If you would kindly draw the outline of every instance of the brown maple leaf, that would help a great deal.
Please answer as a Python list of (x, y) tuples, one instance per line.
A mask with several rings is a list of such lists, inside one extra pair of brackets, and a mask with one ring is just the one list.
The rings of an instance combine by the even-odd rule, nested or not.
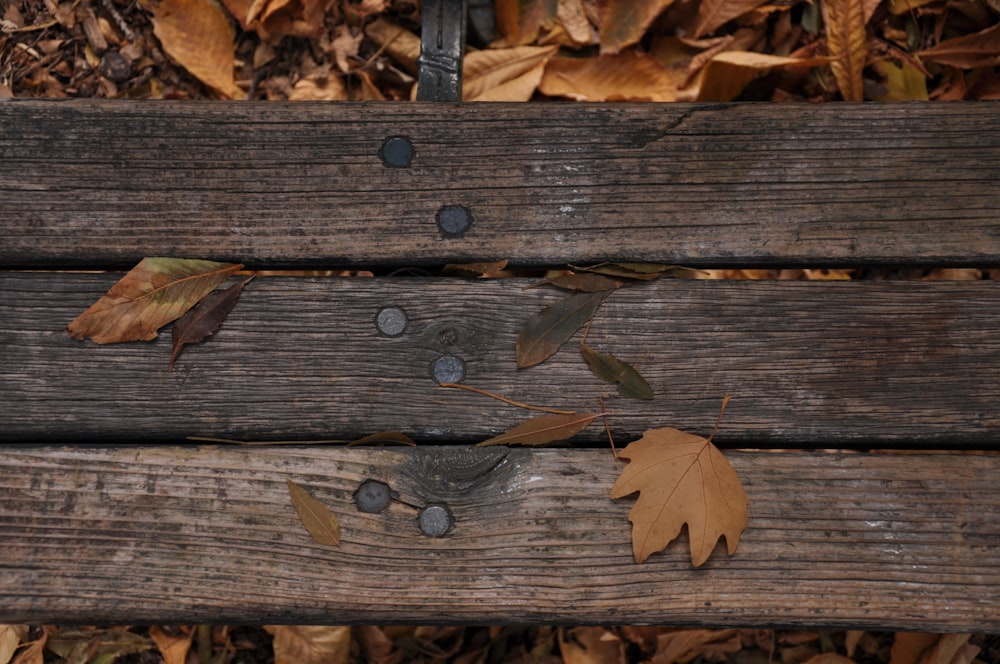
[(611, 498), (620, 498), (639, 491), (639, 496), (628, 517), (633, 525), (632, 538), (635, 560), (639, 564), (678, 536), (683, 525), (687, 524), (693, 566), (698, 567), (707, 560), (720, 536), (725, 536), (730, 556), (735, 552), (742, 532), (748, 525), (748, 498), (734, 470), (719, 450), (706, 438), (671, 428), (647, 430), (641, 439), (628, 445), (619, 455), (630, 461), (611, 489)]

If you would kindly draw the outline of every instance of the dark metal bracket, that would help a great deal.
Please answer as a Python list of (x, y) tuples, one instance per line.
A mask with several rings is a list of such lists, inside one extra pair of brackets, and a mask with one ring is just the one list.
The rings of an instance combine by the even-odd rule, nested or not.
[(443, 101), (456, 102), (462, 100), (462, 64), (468, 8), (468, 0), (422, 0), (422, 27), (421, 52), (417, 62), (419, 69), (418, 101)]

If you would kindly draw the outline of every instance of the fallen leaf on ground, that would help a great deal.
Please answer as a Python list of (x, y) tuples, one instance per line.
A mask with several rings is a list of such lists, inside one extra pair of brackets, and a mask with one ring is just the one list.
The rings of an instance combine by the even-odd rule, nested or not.
[(198, 343), (215, 334), (235, 306), (244, 287), (253, 277), (224, 290), (210, 293), (196, 306), (175, 322), (172, 328), (172, 352), (168, 366), (168, 371), (172, 371), (175, 362), (185, 345)]
[(835, 653), (823, 653), (810, 658), (803, 663), (805, 664), (855, 664), (855, 660)]
[(606, 629), (599, 627), (577, 627), (570, 629), (559, 629), (558, 634), (559, 651), (564, 664), (623, 664), (627, 662), (624, 643), (621, 638)]
[(149, 629), (149, 636), (155, 644), (163, 659), (163, 664), (185, 664), (195, 631), (189, 629), (185, 629), (176, 634), (168, 634), (162, 627), (154, 626)]
[(739, 630), (733, 629), (722, 630), (702, 629), (679, 629), (658, 635), (656, 651), (650, 664), (665, 664), (679, 662), (690, 662), (700, 658), (704, 661), (714, 662), (719, 661), (728, 661), (730, 656), (742, 650), (743, 645)]
[(587, 428), (600, 414), (580, 413), (542, 415), (529, 419), (504, 433), (479, 443), (480, 446), (504, 445), (520, 445), (537, 446), (559, 441), (567, 440)]
[(68, 325), (68, 331), (73, 338), (82, 339), (89, 337), (99, 344), (154, 339), (159, 328), (177, 319), (243, 266), (238, 264), (188, 259), (153, 257), (144, 259), (123, 277), (101, 298)]
[(611, 354), (596, 351), (585, 343), (581, 341), (581, 353), (594, 374), (606, 382), (618, 385), (618, 390), (621, 395), (632, 399), (648, 400), (654, 398), (654, 393), (650, 385), (633, 366)]
[(783, 57), (748, 51), (725, 51), (715, 55), (699, 73), (696, 85), (696, 101), (716, 101), (725, 102), (735, 100), (753, 80), (770, 72), (775, 69), (798, 68), (802, 69), (818, 66), (826, 66), (831, 60), (825, 57), (799, 58)]
[(864, 97), (862, 72), (866, 62), (868, 52), (863, 0), (828, 0), (822, 4), (826, 29), (828, 50), (832, 58), (831, 67), (844, 101), (861, 102)]
[(457, 274), (463, 276), (471, 276), (481, 278), (496, 278), (503, 275), (501, 274), (508, 264), (508, 260), (501, 260), (490, 262), (478, 262), (459, 264), (447, 264), (443, 270), (443, 274)]
[(168, 54), (194, 76), (226, 98), (237, 99), (245, 97), (245, 93), (235, 84), (235, 62), (234, 33), (228, 17), (216, 0), (163, 0), (158, 3), (149, 2), (148, 7), (153, 13), (152, 21), (155, 34)]
[(350, 442), (350, 445), (389, 444), (399, 444), (409, 446), (415, 446), (416, 444), (410, 437), (400, 432), (389, 431), (385, 431), (368, 435)]
[(698, 15), (690, 36), (697, 38), (713, 32), (726, 23), (764, 4), (768, 0), (702, 0), (699, 6)]
[(605, 54), (616, 54), (626, 47), (636, 43), (640, 40), (654, 20), (662, 11), (672, 4), (674, 0), (605, 0), (602, 4), (600, 32), (601, 52)]
[(550, 305), (524, 323), (519, 333), (516, 343), (517, 368), (526, 368), (540, 363), (552, 355), (586, 323), (596, 312), (608, 294), (605, 290), (593, 293), (579, 293), (569, 296)]
[(734, 470), (719, 450), (706, 438), (671, 428), (647, 430), (640, 440), (630, 443), (618, 456), (630, 460), (611, 490), (611, 498), (621, 498), (639, 491), (639, 496), (628, 518), (633, 523), (632, 540), (635, 559), (639, 564), (677, 537), (683, 525), (687, 524), (693, 566), (698, 567), (707, 560), (719, 538), (725, 536), (730, 556), (735, 552), (741, 534), (748, 524), (748, 498)]
[(507, 49), (485, 49), (468, 53), (463, 60), (463, 76), (462, 95), (464, 101), (497, 101), (524, 102), (529, 101), (541, 81), (546, 64), (559, 48), (556, 46), (523, 46)]
[(332, 546), (339, 546), (340, 540), (340, 524), (336, 517), (328, 508), (302, 488), (290, 480), (286, 480), (293, 505), (300, 519), (310, 534), (317, 543)]
[(24, 625), (9, 625), (5, 624), (0, 626), (0, 664), (7, 664), (13, 657), (14, 653), (20, 645), (22, 639), (26, 637), (28, 633), (28, 627)]
[(534, 42), (542, 28), (548, 30), (554, 25), (557, 14), (558, 0), (497, 0), (495, 6), (496, 28), (503, 37), (503, 43), (516, 46)]
[(75, 657), (80, 657), (79, 661), (88, 662), (111, 662), (122, 656), (141, 653), (152, 649), (156, 646), (150, 639), (122, 628), (113, 627), (100, 629), (74, 628), (61, 628), (49, 637), (47, 648), (58, 656), (71, 661)]
[(691, 268), (675, 265), (652, 263), (607, 262), (585, 267), (571, 266), (574, 270), (605, 275), (607, 276), (638, 280), (653, 280), (668, 276), (681, 277), (690, 277), (698, 275), (702, 271)]
[(290, 626), (286, 625), (270, 626), (263, 627), (273, 638), (274, 664), (347, 664), (350, 659), (351, 628), (346, 626)]
[(979, 647), (969, 643), (970, 635), (896, 632), (890, 654), (890, 664), (971, 664), (980, 651)]
[(624, 286), (626, 282), (597, 274), (583, 273), (585, 274), (566, 274), (548, 278), (535, 282), (525, 287), (525, 289), (533, 288), (544, 285), (552, 285), (558, 288), (580, 292), (588, 292), (611, 291)]
[(586, 58), (554, 57), (549, 61), (538, 89), (546, 95), (565, 97), (579, 101), (675, 101), (679, 87), (683, 84), (685, 76), (682, 72), (670, 71), (651, 56), (634, 50), (630, 50), (617, 54)]
[(1000, 66), (1000, 23), (976, 33), (944, 41), (931, 48), (918, 52), (917, 55), (923, 60), (969, 69), (974, 68)]

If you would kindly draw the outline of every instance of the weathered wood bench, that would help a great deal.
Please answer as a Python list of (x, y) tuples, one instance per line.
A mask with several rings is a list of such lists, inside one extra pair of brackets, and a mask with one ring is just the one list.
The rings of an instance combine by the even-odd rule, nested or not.
[[(938, 631), (1000, 631), (1000, 456), (990, 451), (1000, 440), (1000, 283), (873, 280), (826, 282), (661, 280), (613, 293), (588, 338), (639, 367), (657, 392), (652, 402), (609, 398), (610, 426), (620, 445), (662, 425), (708, 434), (725, 392), (733, 396), (717, 439), (743, 480), (750, 498), (750, 524), (734, 557), (719, 547), (703, 568), (692, 569), (684, 542), (635, 565), (630, 547), (629, 500), (610, 500), (609, 490), (619, 470), (601, 426), (590, 427), (568, 448), (474, 448), (471, 444), (517, 424), (525, 413), (474, 393), (438, 387), (431, 366), (444, 355), (461, 360), (466, 384), (533, 404), (587, 410), (615, 391), (591, 375), (577, 353), (561, 352), (539, 367), (516, 370), (513, 343), (523, 320), (562, 294), (521, 279), (391, 276), (394, 269), (503, 258), (528, 269), (617, 260), (676, 263), (696, 267), (988, 267), (1000, 264), (1000, 137), (992, 104), (832, 106), (209, 104), (8, 101), (0, 104), (0, 533), (0, 622), (438, 622), (661, 623), (677, 625), (827, 626)], [(165, 371), (168, 342), (99, 346), (70, 339), (64, 327), (121, 276), (88, 270), (127, 268), (151, 255), (238, 261), (254, 268), (375, 268), (376, 278), (257, 278), (215, 339), (187, 349), (174, 372)], [(317, 545), (296, 520), (285, 479), (296, 480), (333, 508), (344, 528), (340, 548)], [(420, 447), (191, 445), (189, 435), (257, 441), (352, 438), (387, 429), (406, 432)], [(359, 512), (352, 494), (369, 477), (387, 483), (400, 498), (382, 513)], [(455, 521), (444, 538), (423, 535), (413, 505), (446, 503)], [(406, 137), (416, 152), (408, 167), (386, 167), (379, 153), (389, 137)], [(407, 326), (395, 337), (378, 332), (380, 310), (403, 308)], [(437, 216), (448, 205), (469, 211), (469, 228), (439, 227)]]

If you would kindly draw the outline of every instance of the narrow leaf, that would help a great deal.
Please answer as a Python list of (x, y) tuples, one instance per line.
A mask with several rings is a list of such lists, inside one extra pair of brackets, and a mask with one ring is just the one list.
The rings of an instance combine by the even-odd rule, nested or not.
[(593, 293), (580, 293), (569, 296), (547, 307), (531, 318), (522, 326), (516, 342), (517, 364), (519, 368), (526, 368), (540, 363), (556, 352), (563, 343), (573, 336), (596, 312), (608, 293), (606, 290)]
[(923, 60), (964, 68), (996, 67), (1000, 65), (1000, 23), (978, 32), (947, 40), (916, 54)]
[(290, 480), (286, 480), (293, 506), (306, 529), (317, 543), (332, 546), (339, 546), (340, 540), (340, 524), (334, 514), (324, 505), (299, 486)]
[(544, 285), (551, 285), (562, 289), (580, 292), (588, 292), (611, 291), (623, 286), (626, 282), (617, 279), (613, 279), (599, 274), (585, 273), (583, 274), (566, 274), (544, 279), (531, 284), (525, 288), (533, 288)]
[(385, 431), (368, 435), (350, 442), (352, 446), (358, 445), (381, 444), (398, 444), (410, 446), (415, 446), (416, 444), (410, 437), (400, 432), (389, 431)]
[(574, 270), (599, 274), (607, 276), (639, 280), (653, 280), (663, 277), (669, 276), (689, 278), (701, 271), (692, 268), (676, 265), (649, 263), (609, 262), (587, 267), (571, 266)]
[(211, 293), (207, 296), (195, 307), (175, 322), (172, 328), (172, 341), (173, 347), (167, 371), (172, 371), (175, 362), (185, 345), (198, 343), (216, 333), (237, 302), (244, 287), (253, 277), (224, 290)]
[(647, 430), (641, 439), (628, 445), (618, 456), (630, 460), (611, 490), (611, 498), (620, 498), (639, 491), (639, 496), (628, 517), (633, 525), (632, 539), (635, 560), (639, 564), (678, 536), (683, 525), (687, 524), (693, 566), (698, 567), (706, 561), (720, 537), (725, 536), (730, 556), (736, 551), (741, 534), (748, 524), (748, 498), (733, 468), (719, 450), (708, 439), (672, 428)]
[(654, 393), (651, 387), (638, 371), (628, 363), (611, 354), (595, 351), (585, 343), (581, 341), (581, 351), (591, 370), (596, 376), (609, 383), (618, 385), (619, 394), (628, 398), (647, 400), (654, 398)]
[(243, 266), (238, 264), (198, 260), (154, 257), (144, 259), (89, 308), (68, 325), (67, 330), (72, 337), (78, 339), (90, 338), (99, 344), (154, 339), (159, 328), (179, 318), (199, 301)]
[(504, 445), (523, 445), (536, 446), (569, 439), (585, 429), (600, 414), (578, 413), (538, 416), (528, 420), (502, 434), (479, 443), (480, 446)]
[(443, 270), (443, 274), (457, 274), (461, 276), (471, 276), (481, 278), (495, 278), (499, 277), (501, 272), (508, 266), (508, 260), (501, 260), (490, 262), (478, 262), (458, 264), (446, 264)]
[(828, 49), (832, 58), (831, 67), (844, 101), (861, 102), (864, 96), (862, 71), (867, 60), (867, 37), (865, 25), (863, 0), (828, 0), (822, 4), (825, 11), (824, 21), (826, 25)]

